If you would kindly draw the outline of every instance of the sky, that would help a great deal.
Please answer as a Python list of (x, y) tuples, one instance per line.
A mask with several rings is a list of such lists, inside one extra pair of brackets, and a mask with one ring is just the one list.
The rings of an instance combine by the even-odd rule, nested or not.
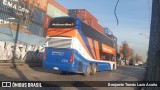
[[(100, 25), (104, 27), (108, 27), (118, 39), (118, 46), (120, 46), (124, 40), (125, 41), (126, 41), (130, 47), (131, 48), (133, 49), (135, 53), (141, 56), (145, 62), (147, 58), (148, 47), (149, 43), (150, 27), (152, 4), (152, 0), (120, 0), (118, 4), (116, 12), (119, 22), (118, 26), (117, 23), (117, 21), (115, 16), (114, 14), (114, 10), (117, 0), (55, 0), (63, 6), (68, 9), (86, 9), (97, 18)], [(142, 35), (139, 34), (142, 33)]]

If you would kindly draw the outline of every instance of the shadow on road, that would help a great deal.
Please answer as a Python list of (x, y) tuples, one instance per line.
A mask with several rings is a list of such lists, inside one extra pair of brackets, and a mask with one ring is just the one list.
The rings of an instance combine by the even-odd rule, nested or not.
[(20, 81), (20, 80), (24, 81), (28, 81), (27, 77), (21, 72), (23, 71), (21, 71), (17, 68), (13, 68), (11, 69), (15, 69), (14, 70), (20, 78), (19, 79), (15, 78), (9, 77), (3, 74), (0, 74), (0, 80), (7, 81), (13, 81), (11, 80), (16, 81)]
[(71, 75), (75, 76), (73, 75), (84, 75), (81, 73), (76, 73), (70, 72), (66, 72), (55, 70), (46, 70), (42, 67), (28, 67), (34, 70), (35, 71), (49, 73), (51, 73), (59, 75), (71, 76)]
[(84, 75), (82, 73), (78, 73), (70, 72), (63, 72), (59, 71), (60, 73), (60, 75), (64, 75), (69, 76), (74, 75), (72, 76), (77, 75)]
[[(145, 72), (146, 72), (145, 68), (139, 67), (140, 68), (135, 67), (137, 68), (126, 66), (127, 67), (123, 66), (119, 66), (116, 68), (118, 69), (112, 72), (120, 74), (133, 77), (138, 78), (139, 81), (143, 81), (144, 80)], [(125, 78), (122, 78), (117, 81), (124, 81)], [(127, 78), (127, 77), (126, 76), (126, 78)]]
[(3, 74), (0, 74), (0, 81), (19, 81), (20, 79), (9, 77)]
[(18, 69), (18, 68), (14, 68), (14, 69), (19, 76), (21, 80), (26, 81), (28, 81), (27, 77), (22, 73), (23, 72)]

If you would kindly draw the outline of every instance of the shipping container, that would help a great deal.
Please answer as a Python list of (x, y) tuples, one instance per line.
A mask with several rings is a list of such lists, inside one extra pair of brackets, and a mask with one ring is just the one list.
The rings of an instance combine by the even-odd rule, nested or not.
[(63, 13), (68, 14), (68, 9), (67, 9), (58, 3), (54, 0), (48, 0), (48, 3), (52, 4), (54, 6), (63, 12)]
[(92, 26), (94, 22), (95, 24), (98, 23), (98, 20), (89, 12), (85, 9), (69, 9), (68, 15), (75, 18), (76, 17), (77, 17), (81, 19), (87, 24)]
[(57, 1), (52, 0), (48, 0), (47, 10), (46, 14), (51, 17), (53, 18), (54, 17), (67, 16), (68, 16), (68, 10), (56, 2)]
[[(31, 23), (27, 26), (23, 25), (25, 24), (20, 23), (19, 32), (30, 34), (32, 34), (38, 36), (44, 37), (45, 36), (45, 32), (43, 28), (43, 23), (42, 25), (40, 24), (35, 23)], [(11, 18), (16, 18), (12, 16), (4, 13), (0, 13), (0, 33), (7, 34), (8, 35), (12, 33), (10, 32), (2, 32), (2, 29), (6, 28), (11, 29), (15, 31), (16, 31), (17, 23), (16, 25), (17, 22), (13, 19)]]
[(31, 7), (33, 11), (31, 15), (32, 19), (33, 17), (33, 22), (43, 25), (44, 21), (45, 13), (41, 10), (40, 9), (35, 7)]
[(47, 9), (47, 13), (46, 14), (51, 17), (53, 18), (54, 17), (67, 16), (68, 16), (68, 15), (56, 7), (51, 4), (48, 3)]
[(69, 14), (68, 12), (69, 16), (70, 16), (74, 18), (77, 18), (75, 17), (79, 18), (85, 23), (89, 25), (98, 31), (103, 33), (103, 27), (99, 24), (98, 23), (98, 19), (97, 21), (96, 17), (94, 17), (91, 13), (84, 9), (69, 9)]
[(24, 3), (25, 2), (21, 2), (17, 1), (16, 3), (12, 1), (4, 0), (0, 0), (0, 6), (1, 8), (0, 9), (1, 13), (8, 13), (6, 14), (16, 15), (17, 13), (18, 12), (22, 14), (22, 12), (28, 13), (29, 11), (29, 7), (25, 6)]
[(35, 23), (31, 23), (29, 26), (29, 31), (34, 35), (38, 36), (45, 37), (45, 31), (43, 27), (43, 25), (39, 25)]
[(92, 26), (93, 28), (102, 33), (103, 33), (103, 28), (100, 24), (96, 23), (95, 22)]
[(52, 17), (50, 17), (46, 15), (45, 18), (44, 23), (44, 27), (47, 31), (49, 23), (49, 22), (51, 18)]
[(116, 39), (115, 35), (111, 34), (113, 35), (109, 35), (110, 38), (116, 42), (117, 42), (117, 37)]
[(108, 28), (104, 28), (104, 33), (108, 35), (113, 35), (113, 32)]
[(38, 8), (44, 11), (46, 11), (47, 7), (47, 0), (22, 0), (27, 3), (29, 2), (29, 4), (33, 5), (33, 6)]
[[(43, 25), (44, 19), (43, 21), (44, 17), (44, 11), (43, 11), (38, 8), (32, 6), (28, 7), (23, 5), (23, 3), (18, 3), (10, 2), (6, 0), (2, 0), (1, 2), (0, 0), (0, 7), (1, 7), (0, 9), (1, 13), (4, 13), (8, 15), (12, 16), (12, 18), (15, 18), (17, 14), (21, 15), (20, 20), (22, 25), (23, 23), (24, 25), (24, 20), (27, 20), (29, 16), (30, 20), (32, 17), (32, 21), (36, 23), (41, 24)], [(29, 11), (31, 10), (32, 11), (31, 15), (29, 15), (30, 13)], [(21, 7), (22, 8), (17, 8), (17, 7)], [(24, 11), (27, 13), (22, 12)]]

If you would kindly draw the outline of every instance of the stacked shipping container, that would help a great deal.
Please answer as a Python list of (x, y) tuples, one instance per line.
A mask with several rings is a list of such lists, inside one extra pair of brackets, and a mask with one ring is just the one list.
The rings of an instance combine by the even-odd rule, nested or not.
[(44, 28), (47, 30), (48, 29), (48, 25), (51, 18), (52, 17), (50, 17), (46, 15), (45, 17), (44, 24)]
[(47, 0), (22, 0), (26, 3), (28, 3), (35, 7), (36, 7), (43, 11), (46, 11), (47, 5)]
[(104, 28), (104, 33), (108, 36), (113, 40), (117, 42), (117, 39), (114, 35), (112, 31), (108, 28)]
[(91, 13), (84, 9), (69, 9), (69, 13), (68, 11), (69, 16), (74, 17), (74, 18), (77, 17), (81, 19), (81, 20), (95, 29), (101, 32), (103, 32), (103, 28), (99, 23), (98, 25), (98, 21)]
[[(66, 15), (67, 15), (68, 11), (68, 10), (58, 3), (54, 0), (48, 0), (48, 2), (46, 3), (53, 5), (54, 6), (60, 11)], [(47, 8), (48, 8), (48, 7), (47, 6)], [(53, 12), (53, 11), (52, 10), (52, 12)]]
[(117, 43), (117, 39), (113, 33), (109, 28), (104, 28), (104, 34), (108, 36), (113, 40), (114, 44), (113, 46), (116, 50), (117, 52), (118, 48)]
[(69, 16), (76, 18), (77, 17), (81, 19), (86, 23), (90, 25), (92, 25), (94, 23), (98, 23), (96, 18), (90, 13), (86, 10), (84, 9), (69, 9), (69, 14), (68, 12)]
[(114, 33), (108, 28), (104, 28), (104, 33), (108, 35), (112, 35)]
[[(26, 11), (30, 11), (29, 8), (30, 8), (32, 13), (30, 14), (32, 18), (32, 20), (28, 23), (30, 24), (26, 24), (26, 22), (23, 22), (23, 19), (27, 19), (26, 20), (28, 19), (24, 17), (23, 18), (19, 20), (21, 21), (19, 29), (16, 53), (16, 59), (21, 62), (28, 62), (28, 60), (34, 63), (35, 59), (37, 63), (43, 60), (37, 60), (38, 59), (42, 59), (43, 53), (42, 53), (44, 49), (43, 45), (45, 41), (45, 34), (46, 30), (43, 29), (47, 29), (49, 20), (50, 19), (54, 17), (63, 16), (67, 16), (68, 10), (63, 7), (53, 0), (21, 0), (25, 2), (20, 2), (20, 0), (0, 0), (0, 60), (10, 60), (14, 57), (13, 56), (12, 50), (14, 45), (13, 41), (16, 34), (17, 20), (16, 22), (15, 12), (20, 11), (22, 15), (21, 9), (22, 10)], [(24, 5), (27, 4), (29, 5)]]
[[(28, 6), (24, 6), (26, 5), (22, 2), (16, 1), (19, 3), (16, 3), (12, 1), (5, 0), (1, 0), (0, 3), (0, 9), (1, 13), (0, 14), (0, 18), (2, 22), (1, 23), (1, 27), (2, 29), (2, 25), (6, 27), (7, 29), (12, 27), (8, 27), (10, 26), (6, 24), (8, 23), (12, 23), (16, 24), (17, 23), (15, 19), (16, 19), (16, 14), (14, 13), (17, 13), (22, 14), (21, 19), (19, 19), (20, 24), (20, 28), (25, 28), (19, 31), (23, 33), (25, 32), (29, 32), (34, 35), (42, 37), (45, 36), (44, 33), (43, 26), (42, 26), (44, 21), (43, 20), (44, 15), (44, 11), (43, 11), (38, 8), (31, 6), (33, 5)], [(25, 14), (23, 17), (23, 13), (22, 11), (26, 12), (24, 13), (29, 13), (28, 12), (30, 8), (32, 10), (32, 14), (28, 15), (29, 14)], [(29, 22), (31, 23), (29, 23), (24, 22), (29, 20), (27, 20), (28, 18), (26, 17), (30, 17), (33, 19)], [(16, 25), (11, 25), (14, 27), (12, 28), (16, 28)], [(5, 23), (6, 21), (7, 23)], [(14, 30), (16, 29), (12, 29)]]
[(52, 0), (48, 0), (47, 3), (47, 7), (46, 14), (44, 22), (44, 28), (47, 29), (48, 27), (48, 23), (51, 18), (63, 16), (68, 16), (68, 10), (56, 2), (57, 1)]
[(39, 8), (40, 9), (44, 12), (45, 12), (45, 14), (44, 18), (42, 18), (36, 17), (39, 19), (44, 19), (43, 24), (44, 22), (44, 29), (47, 29), (48, 27), (48, 23), (51, 18), (62, 16), (68, 16), (68, 10), (54, 0), (23, 0), (27, 3), (29, 3), (35, 7)]

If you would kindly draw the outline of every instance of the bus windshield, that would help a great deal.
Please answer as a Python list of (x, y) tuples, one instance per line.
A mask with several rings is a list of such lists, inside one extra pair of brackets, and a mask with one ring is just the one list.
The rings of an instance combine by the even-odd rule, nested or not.
[(73, 23), (75, 23), (75, 19), (74, 18), (66, 17), (61, 18), (63, 17), (59, 18), (55, 18), (51, 20), (49, 24), (49, 28), (72, 28), (76, 25)]

